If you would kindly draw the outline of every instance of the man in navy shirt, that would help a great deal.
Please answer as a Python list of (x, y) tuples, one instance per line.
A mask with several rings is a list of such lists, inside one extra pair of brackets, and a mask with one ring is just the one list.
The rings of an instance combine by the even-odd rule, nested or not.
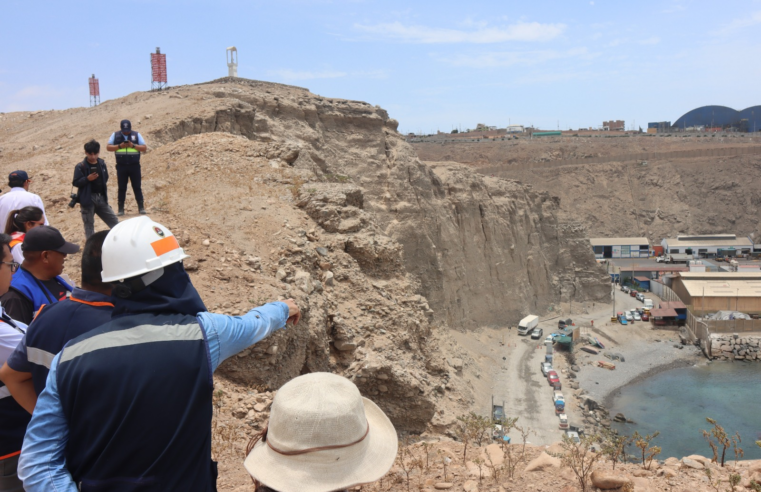
[(103, 248), (103, 282), (113, 282), (112, 299), (114, 306), (111, 321), (70, 341), (53, 359), (46, 384), (27, 429), (19, 463), (19, 475), (27, 492), (124, 492), (128, 491), (155, 492), (179, 491), (212, 492), (216, 490), (217, 465), (211, 460), (211, 437), (213, 373), (223, 361), (300, 318), (300, 310), (293, 300), (266, 304), (237, 317), (209, 313), (180, 262), (187, 257), (174, 235), (165, 227), (143, 216), (121, 222), (108, 233)]
[(85, 245), (82, 257), (82, 268), (81, 288), (74, 288), (70, 298), (55, 304), (43, 306), (28, 329), (24, 338), (0, 370), (0, 378), (20, 405), (31, 414), (36, 404), (37, 398), (44, 388), (52, 360), (68, 341), (109, 321), (113, 310), (111, 299), (111, 285), (103, 283), (101, 277), (102, 264), (101, 259), (102, 246), (108, 231), (101, 231), (90, 236)]

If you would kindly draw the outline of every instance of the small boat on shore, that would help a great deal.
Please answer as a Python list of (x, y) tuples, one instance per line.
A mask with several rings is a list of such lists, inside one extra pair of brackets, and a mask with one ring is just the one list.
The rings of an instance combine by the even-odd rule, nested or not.
[(600, 352), (596, 349), (592, 347), (588, 346), (582, 346), (580, 350), (596, 355)]

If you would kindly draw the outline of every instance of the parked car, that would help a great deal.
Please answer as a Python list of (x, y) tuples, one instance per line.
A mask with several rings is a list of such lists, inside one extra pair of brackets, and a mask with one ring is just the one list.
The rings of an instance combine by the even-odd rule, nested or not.
[(644, 294), (640, 292), (637, 292), (635, 296), (638, 301), (643, 302), (644, 302)]
[(630, 293), (629, 293), (631, 297), (636, 297), (637, 291), (635, 290), (631, 290)]
[(663, 256), (656, 257), (656, 261), (657, 263), (666, 262), (667, 258), (664, 254)]
[(621, 289), (624, 293), (629, 293), (630, 290), (628, 286), (622, 286)]
[(550, 371), (549, 371), (547, 375), (547, 379), (550, 385), (555, 389), (562, 389), (559, 377), (556, 371), (552, 370)]
[(541, 371), (543, 375), (543, 376), (547, 377), (548, 372), (553, 370), (552, 366), (550, 363), (546, 362), (541, 362)]
[(562, 329), (561, 330), (566, 328), (566, 324), (565, 320), (559, 320), (558, 323), (558, 329)]
[(536, 339), (536, 340), (540, 339), (543, 335), (543, 329), (539, 328), (536, 328), (532, 331), (531, 335), (531, 339)]
[(635, 321), (641, 321), (642, 319), (640, 313), (639, 313), (635, 311), (633, 317)]
[(645, 312), (641, 316), (641, 320), (644, 321), (649, 321), (649, 314)]
[(559, 429), (568, 429), (568, 419), (566, 414), (562, 413), (558, 415), (559, 419)]
[(575, 443), (580, 443), (580, 438), (578, 433), (574, 431), (566, 430), (565, 435), (569, 438)]
[(555, 335), (553, 334), (549, 335), (545, 338), (545, 344), (552, 344), (554, 343)]
[(631, 313), (632, 312), (627, 311), (626, 313), (625, 311), (625, 318), (628, 322), (632, 322), (634, 319)]

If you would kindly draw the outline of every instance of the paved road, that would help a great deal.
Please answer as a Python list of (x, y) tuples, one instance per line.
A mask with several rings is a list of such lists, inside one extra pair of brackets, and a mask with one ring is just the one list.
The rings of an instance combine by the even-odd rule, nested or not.
[[(500, 349), (505, 359), (500, 371), (495, 375), (493, 391), (495, 403), (504, 401), (506, 416), (519, 417), (518, 425), (530, 427), (536, 434), (529, 437), (528, 442), (539, 445), (550, 444), (560, 440), (561, 432), (558, 428), (558, 418), (555, 414), (552, 398), (553, 391), (540, 371), (540, 364), (544, 359), (546, 352), (543, 340), (545, 336), (553, 331), (552, 326), (557, 327), (557, 320), (541, 322), (545, 334), (541, 340), (532, 340), (527, 336), (518, 336), (516, 330), (509, 331), (505, 338), (506, 343)], [(520, 442), (520, 435), (514, 431), (511, 435), (513, 442)], [(561, 381), (568, 380), (561, 375)]]

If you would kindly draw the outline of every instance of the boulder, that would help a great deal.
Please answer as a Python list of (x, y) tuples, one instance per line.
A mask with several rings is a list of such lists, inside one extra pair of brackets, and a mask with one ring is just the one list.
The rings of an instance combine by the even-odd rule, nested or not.
[(614, 418), (613, 420), (617, 421), (618, 422), (626, 422), (627, 419), (623, 413), (617, 413)]
[(463, 483), (463, 490), (466, 492), (478, 492), (478, 482), (474, 480), (469, 480)]
[(504, 453), (501, 448), (500, 444), (492, 443), (485, 447), (483, 454), (483, 460), (487, 463), (492, 464), (497, 467), (501, 466), (504, 462), (505, 457)]
[(452, 488), (455, 484), (448, 482), (441, 482), (434, 484), (434, 488), (438, 490), (444, 490)]
[(673, 468), (668, 466), (663, 466), (665, 467), (660, 468), (657, 473), (657, 476), (661, 477), (662, 476), (668, 478), (672, 478), (677, 476), (678, 472)]
[(591, 475), (591, 481), (594, 487), (605, 490), (617, 489), (623, 486), (630, 481), (628, 478), (611, 473), (598, 470), (594, 470)]
[(655, 488), (651, 486), (650, 482), (647, 478), (639, 477), (635, 477), (630, 480), (633, 486), (633, 492), (654, 492)]
[(684, 457), (681, 461), (683, 467), (685, 467), (693, 469), (700, 470), (704, 469), (704, 465), (701, 463), (688, 457)]
[(524, 470), (526, 472), (541, 471), (550, 468), (560, 468), (561, 464), (560, 459), (551, 456), (545, 452), (542, 452), (539, 456), (530, 462), (528, 464)]

